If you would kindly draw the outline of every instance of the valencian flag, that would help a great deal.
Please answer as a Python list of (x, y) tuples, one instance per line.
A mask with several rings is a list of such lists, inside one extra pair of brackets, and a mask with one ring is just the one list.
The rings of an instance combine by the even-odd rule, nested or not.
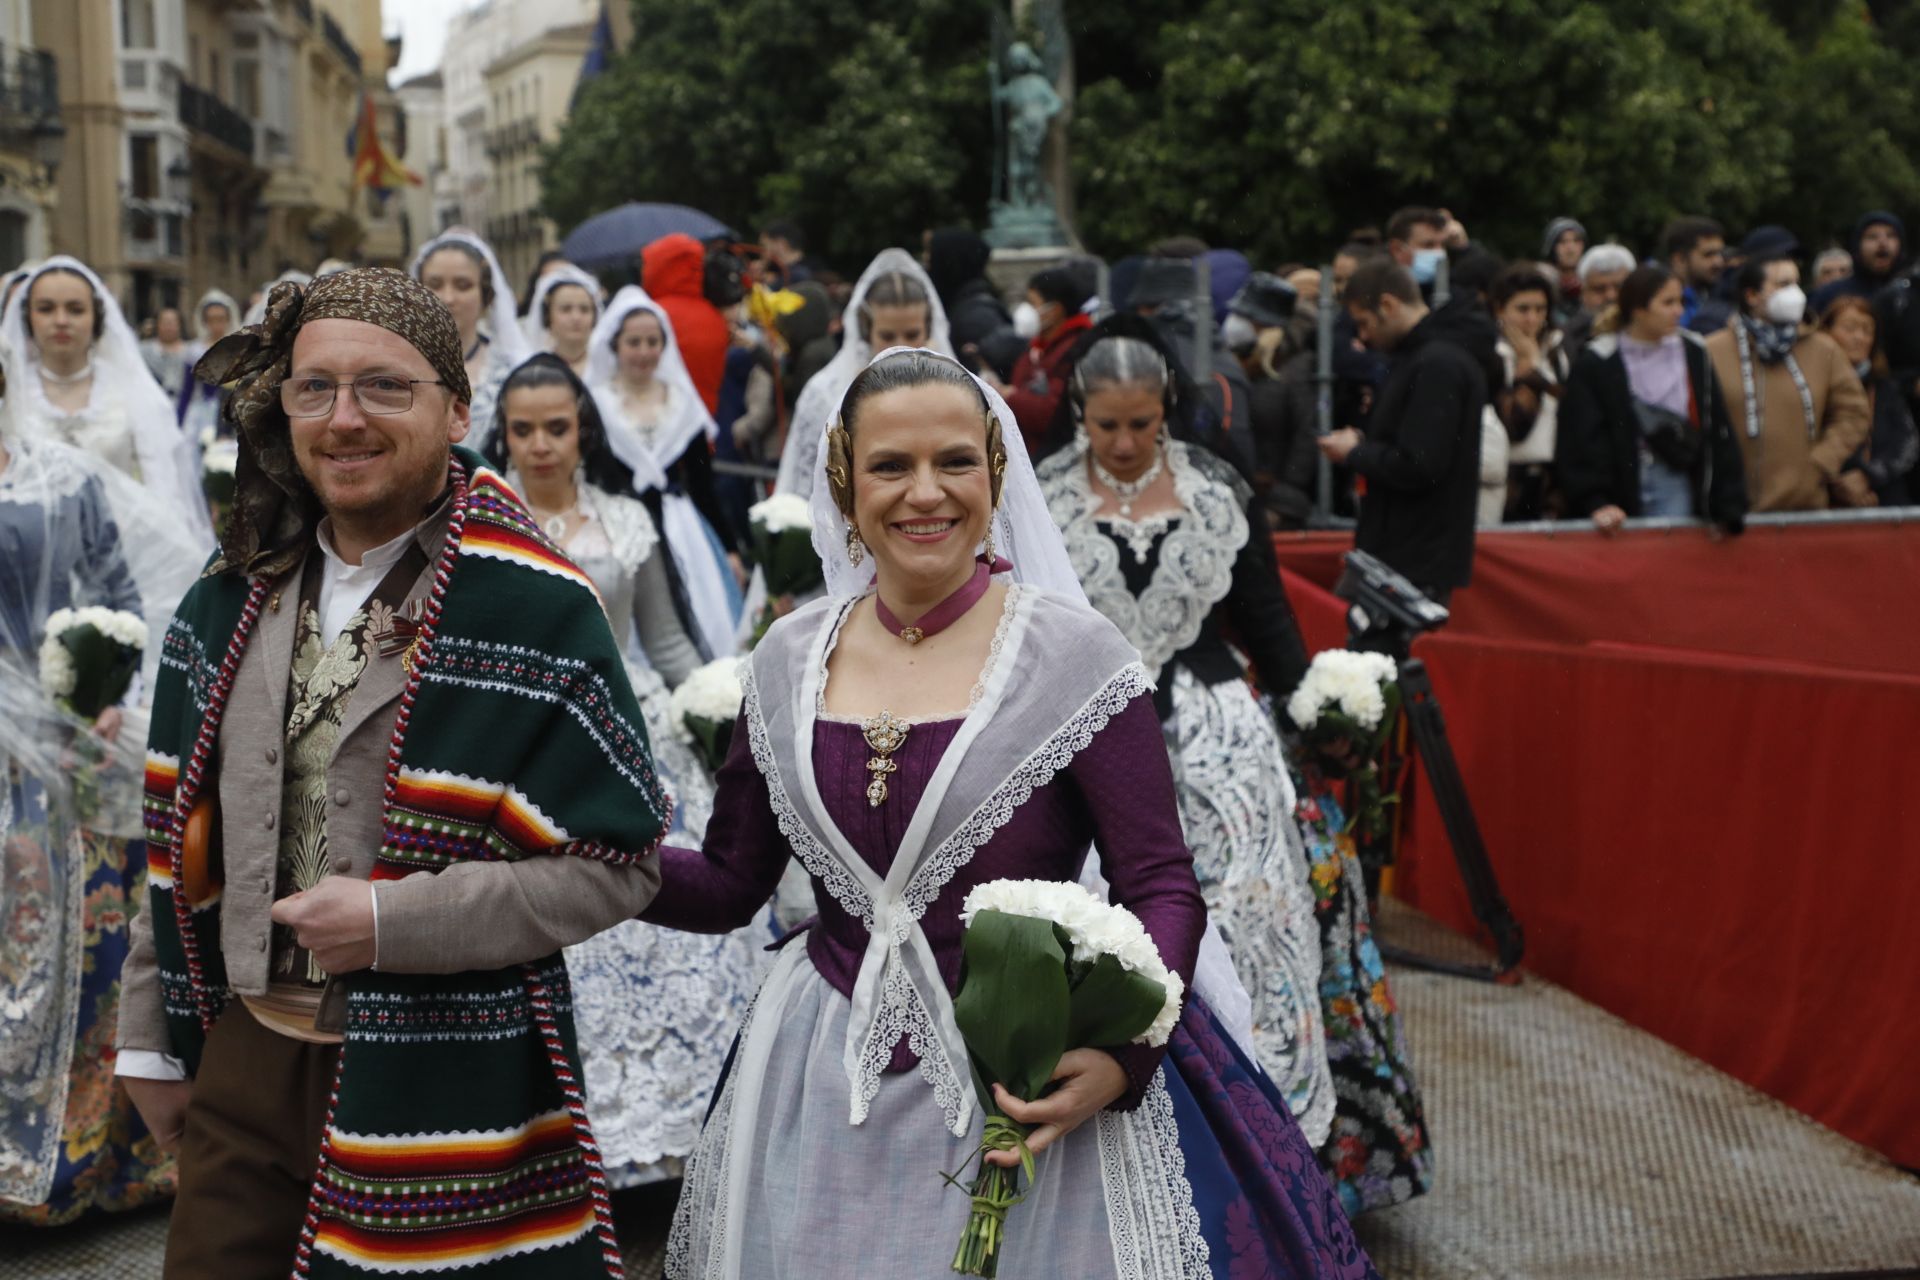
[(378, 135), (374, 102), (371, 95), (363, 92), (360, 117), (348, 136), (348, 152), (353, 158), (354, 184), (385, 195), (404, 184), (421, 185), (423, 181), (421, 177), (398, 162), (387, 150)]

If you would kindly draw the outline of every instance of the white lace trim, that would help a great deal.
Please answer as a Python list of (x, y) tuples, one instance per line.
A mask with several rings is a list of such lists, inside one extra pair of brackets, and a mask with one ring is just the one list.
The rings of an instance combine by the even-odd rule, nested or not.
[(1163, 1068), (1158, 1068), (1139, 1108), (1132, 1112), (1101, 1111), (1096, 1119), (1102, 1175), (1118, 1280), (1211, 1280), (1210, 1256), (1179, 1143), (1179, 1132)]
[(908, 972), (898, 944), (890, 945), (881, 999), (860, 1058), (858, 1077), (852, 1082), (850, 1123), (863, 1124), (898, 1041), (904, 1036), (918, 1063), (919, 1073), (933, 1089), (949, 1131), (961, 1137), (966, 1131), (961, 1119), (965, 1093), (961, 1078), (933, 1027), (932, 1017)]
[(902, 895), (913, 920), (918, 920), (949, 881), (1011, 818), (1015, 810), (1070, 763), (1114, 717), (1135, 698), (1153, 689), (1152, 677), (1140, 663), (1129, 663), (1101, 688), (1043, 745), (1036, 749), (980, 807), (915, 871)]
[(646, 507), (636, 499), (604, 492), (583, 480), (578, 481), (581, 504), (603, 527), (614, 556), (624, 565), (635, 571), (650, 558), (659, 544), (659, 534)]
[(876, 920), (872, 901), (852, 873), (823, 846), (801, 818), (786, 791), (771, 746), (750, 664), (742, 665), (743, 702), (752, 754), (768, 788), (769, 802), (779, 828), (804, 867), (821, 881), (840, 906), (872, 929)]
[[(897, 717), (909, 724), (935, 723), (965, 717), (982, 701), (987, 686), (1002, 656), (1005, 640), (1023, 594), (1031, 592), (1032, 588), (1010, 582), (1003, 604), (1003, 610), (990, 642), (988, 653), (979, 676), (971, 688), (965, 711), (916, 717)], [(828, 680), (826, 665), (837, 645), (838, 632), (851, 615), (852, 606), (874, 593), (870, 590), (853, 600), (832, 625), (832, 633), (823, 652), (819, 686), (815, 702), (815, 717), (835, 723), (861, 723), (869, 717), (838, 715), (826, 711), (825, 696)]]
[[(1051, 515), (1062, 531), (1070, 560), (1094, 608), (1114, 622), (1140, 652), (1148, 671), (1158, 673), (1167, 661), (1193, 643), (1216, 605), (1230, 593), (1234, 561), (1252, 533), (1244, 506), (1233, 485), (1218, 475), (1182, 441), (1169, 441), (1166, 452), (1181, 510), (1131, 522), (1105, 517), (1125, 539), (1136, 560), (1143, 560), (1162, 521), (1166, 530), (1152, 578), (1137, 599), (1127, 587), (1116, 542), (1099, 528), (1099, 500), (1088, 481), (1085, 450), (1061, 452), (1041, 464), (1040, 478)], [(1144, 535), (1145, 550), (1135, 540)]]

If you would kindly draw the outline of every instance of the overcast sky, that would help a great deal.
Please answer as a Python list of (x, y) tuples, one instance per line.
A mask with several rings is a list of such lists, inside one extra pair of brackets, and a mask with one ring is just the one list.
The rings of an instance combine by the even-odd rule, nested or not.
[(454, 14), (472, 7), (477, 0), (382, 0), (385, 34), (400, 34), (403, 40), (401, 58), (389, 81), (396, 86), (408, 79), (436, 68), (439, 64), (448, 24)]

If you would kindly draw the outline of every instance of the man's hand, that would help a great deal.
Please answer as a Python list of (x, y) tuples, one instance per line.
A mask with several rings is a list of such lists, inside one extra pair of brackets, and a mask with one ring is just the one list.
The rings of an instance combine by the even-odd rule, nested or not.
[(343, 876), (327, 876), (312, 888), (273, 903), (270, 919), (293, 929), (300, 945), (310, 951), (318, 964), (329, 974), (340, 975), (371, 967), (375, 960), (373, 889), (370, 883)]
[(1857, 508), (1878, 506), (1878, 500), (1865, 473), (1857, 469), (1843, 472), (1831, 482), (1831, 490), (1834, 498), (1840, 505)]
[(177, 1152), (193, 1087), (191, 1081), (159, 1080), (130, 1077), (117, 1077), (161, 1150), (170, 1153)]
[(1441, 237), (1444, 246), (1451, 250), (1463, 249), (1469, 245), (1470, 237), (1462, 222), (1448, 210), (1442, 209), (1438, 211), (1445, 222)]
[(1622, 528), (1627, 517), (1623, 509), (1616, 505), (1609, 504), (1596, 509), (1592, 514), (1591, 519), (1596, 528), (1603, 534), (1612, 535), (1618, 532)]
[(1317, 440), (1318, 445), (1322, 452), (1334, 465), (1344, 465), (1351, 454), (1365, 438), (1356, 428), (1344, 427), (1333, 431)]

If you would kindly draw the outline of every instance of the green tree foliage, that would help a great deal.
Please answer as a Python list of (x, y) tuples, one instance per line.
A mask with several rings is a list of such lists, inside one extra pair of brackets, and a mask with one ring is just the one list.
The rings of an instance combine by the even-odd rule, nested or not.
[[(1877, 206), (1920, 213), (1920, 107), (1910, 69), (1920, 57), (1920, 3), (1898, 0), (1454, 0), (1442, 5), (1401, 0), (1163, 0), (1150, 6), (1066, 0), (1079, 86), (1071, 135), (1078, 230), (1093, 250), (1116, 257), (1169, 234), (1191, 232), (1271, 261), (1322, 255), (1348, 232), (1410, 202), (1446, 204), (1482, 239), (1514, 255), (1535, 253), (1542, 226), (1561, 213), (1580, 217), (1593, 233), (1646, 247), (1675, 213), (1709, 212), (1738, 232), (1763, 221), (1787, 224), (1809, 245), (1843, 237), (1858, 211)], [(627, 199), (675, 199), (700, 206), (746, 231), (774, 213), (798, 218), (818, 251), (849, 269), (886, 244), (914, 244), (922, 228), (956, 220), (985, 223), (993, 142), (986, 103), (990, 12), (1006, 0), (905, 0), (874, 10), (830, 0), (632, 0), (639, 38), (580, 98), (567, 129), (546, 153), (546, 211), (564, 226)]]
[(853, 266), (889, 243), (917, 249), (923, 228), (979, 216), (989, 197), (992, 138), (987, 99), (988, 0), (903, 0), (875, 10), (834, 0), (633, 0), (636, 38), (604, 74), (585, 84), (566, 128), (543, 155), (544, 208), (563, 227), (627, 200), (666, 200), (698, 206), (750, 235), (765, 217), (792, 216), (806, 229), (814, 252)]
[(1271, 258), (1322, 252), (1352, 227), (1379, 223), (1393, 207), (1414, 202), (1448, 205), (1489, 242), (1531, 254), (1544, 223), (1561, 213), (1580, 216), (1593, 232), (1649, 246), (1664, 220), (1680, 212), (1708, 212), (1737, 228), (1769, 220), (1789, 224), (1809, 243), (1839, 235), (1864, 207), (1920, 207), (1920, 177), (1909, 158), (1920, 140), (1910, 69), (1857, 0), (1695, 0), (1676, 6), (1637, 0), (1454, 0), (1443, 6), (1372, 0), (1331, 6), (1300, 0), (1212, 0), (1144, 35), (1159, 73), (1150, 90), (1083, 76), (1073, 136), (1081, 231), (1097, 250), (1123, 253), (1157, 236), (1189, 229), (1217, 243), (1245, 245)]

